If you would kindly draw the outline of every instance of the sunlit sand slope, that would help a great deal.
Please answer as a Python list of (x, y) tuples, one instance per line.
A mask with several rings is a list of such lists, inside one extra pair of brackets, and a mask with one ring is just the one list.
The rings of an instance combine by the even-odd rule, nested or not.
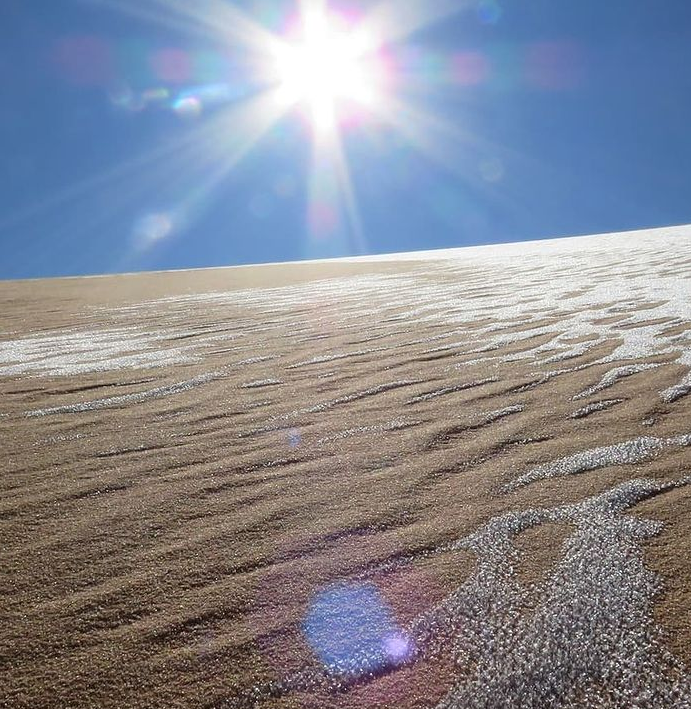
[(447, 709), (473, 707), (691, 707), (691, 227), (666, 230), (464, 250), (414, 257), (53, 281), (0, 283), (0, 512), (2, 595), (0, 707), (371, 707)]

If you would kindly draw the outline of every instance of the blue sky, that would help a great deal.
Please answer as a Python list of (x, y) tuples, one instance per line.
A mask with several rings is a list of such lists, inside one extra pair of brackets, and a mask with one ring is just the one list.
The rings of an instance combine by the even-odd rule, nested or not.
[[(278, 0), (230, 3), (214, 0), (187, 4), (172, 0), (3, 0), (0, 10), (0, 146), (3, 157), (0, 196), (0, 278), (36, 277), (237, 264), (428, 249), (690, 223), (691, 5), (687, 0), (531, 0), (332, 2), (329, 7), (351, 34), (369, 18), (379, 16), (377, 58), (386, 73), (375, 107), (339, 108), (328, 138), (320, 138), (304, 101), (285, 105), (272, 123), (262, 98), (275, 89), (276, 58), (253, 35), (295, 40), (297, 3)], [(414, 31), (390, 37), (390, 25), (407, 22)]]

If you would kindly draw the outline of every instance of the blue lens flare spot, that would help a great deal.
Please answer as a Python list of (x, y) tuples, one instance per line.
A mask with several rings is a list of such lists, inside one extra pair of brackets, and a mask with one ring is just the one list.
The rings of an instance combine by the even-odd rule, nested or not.
[(302, 628), (311, 647), (320, 660), (329, 671), (338, 674), (360, 675), (404, 663), (412, 654), (412, 642), (398, 626), (392, 612), (382, 598), (377, 588), (373, 584), (339, 583), (324, 589), (312, 600)]

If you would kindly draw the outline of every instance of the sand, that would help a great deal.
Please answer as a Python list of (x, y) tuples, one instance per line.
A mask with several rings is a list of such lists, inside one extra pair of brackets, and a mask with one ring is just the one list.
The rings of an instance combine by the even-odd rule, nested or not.
[(690, 707), (691, 692), (691, 227), (373, 259), (90, 278), (0, 283), (1, 586), (0, 707), (432, 707)]

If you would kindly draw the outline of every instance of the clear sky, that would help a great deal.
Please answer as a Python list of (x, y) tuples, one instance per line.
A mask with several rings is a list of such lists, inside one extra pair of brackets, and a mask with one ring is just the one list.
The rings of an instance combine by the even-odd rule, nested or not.
[(257, 0), (233, 3), (217, 0), (2, 0), (0, 7), (0, 152), (0, 278), (11, 278), (212, 266), (438, 248), (691, 223), (691, 2), (685, 0), (385, 0), (381, 2)]

